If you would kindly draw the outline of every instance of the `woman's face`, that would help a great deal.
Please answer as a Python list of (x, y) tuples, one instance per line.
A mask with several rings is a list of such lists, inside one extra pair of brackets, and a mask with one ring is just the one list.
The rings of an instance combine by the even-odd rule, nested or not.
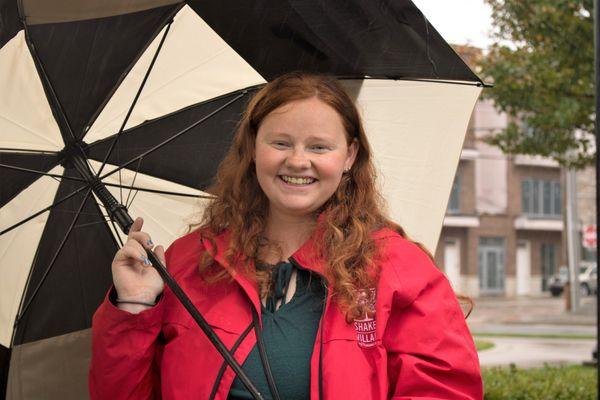
[(345, 131), (341, 118), (334, 109), (314, 96), (313, 98), (289, 102), (273, 111), (264, 118), (258, 129), (255, 146), (255, 156), (256, 172), (259, 184), (269, 200), (271, 215), (310, 217), (316, 211), (332, 196), (340, 183), (343, 172), (351, 167), (355, 159), (358, 145), (354, 142), (348, 145)]

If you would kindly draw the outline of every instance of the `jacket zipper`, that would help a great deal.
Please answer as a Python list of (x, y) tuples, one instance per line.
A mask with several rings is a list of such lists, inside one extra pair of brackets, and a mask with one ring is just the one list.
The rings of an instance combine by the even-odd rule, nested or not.
[(259, 354), (265, 375), (273, 400), (279, 400), (281, 399), (277, 389), (270, 365), (268, 359), (265, 346), (264, 341), (262, 334), (262, 329), (259, 325), (258, 315), (253, 307), (252, 309), (254, 329), (257, 341), (256, 345), (259, 351)]
[(323, 341), (324, 321), (324, 317), (326, 312), (328, 301), (329, 295), (329, 291), (326, 278), (321, 274), (315, 271), (305, 268), (301, 265), (291, 256), (288, 260), (297, 268), (309, 271), (319, 276), (324, 284), (326, 289), (326, 295), (325, 302), (319, 323), (319, 329), (320, 333), (319, 342), (319, 355), (318, 366), (319, 364), (318, 374), (319, 400), (323, 400), (323, 366)]

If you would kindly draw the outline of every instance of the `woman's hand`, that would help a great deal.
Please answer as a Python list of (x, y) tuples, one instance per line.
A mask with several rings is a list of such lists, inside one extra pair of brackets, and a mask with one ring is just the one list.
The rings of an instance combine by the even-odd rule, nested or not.
[[(154, 253), (163, 264), (165, 263), (164, 250), (163, 246), (154, 246), (149, 235), (141, 230), (143, 223), (143, 218), (137, 218), (130, 229), (127, 242), (116, 253), (112, 263), (112, 278), (119, 300), (139, 302), (154, 304), (158, 295), (163, 291), (164, 283), (157, 271), (152, 267), (147, 257), (147, 251), (154, 249)], [(119, 308), (134, 313), (142, 311), (150, 307), (143, 305), (120, 303)]]

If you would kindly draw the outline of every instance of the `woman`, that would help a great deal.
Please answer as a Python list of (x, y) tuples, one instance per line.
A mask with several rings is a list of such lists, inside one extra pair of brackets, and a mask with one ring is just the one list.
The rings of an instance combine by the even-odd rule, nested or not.
[[(277, 393), (281, 399), (482, 399), (482, 387), (477, 355), (455, 295), (447, 281), (423, 249), (406, 238), (401, 228), (385, 217), (376, 187), (370, 149), (356, 106), (333, 78), (292, 72), (269, 83), (254, 96), (238, 128), (233, 145), (221, 165), (213, 191), (218, 198), (206, 208), (201, 226), (173, 243), (165, 255), (161, 245), (153, 249), (191, 298), (267, 399)], [(93, 320), (93, 356), (90, 374), (90, 390), (93, 398), (165, 398), (234, 399), (251, 398), (177, 300), (152, 268), (147, 268), (146, 252), (154, 246), (138, 218), (132, 228), (126, 245), (117, 252), (112, 266), (114, 286)]]

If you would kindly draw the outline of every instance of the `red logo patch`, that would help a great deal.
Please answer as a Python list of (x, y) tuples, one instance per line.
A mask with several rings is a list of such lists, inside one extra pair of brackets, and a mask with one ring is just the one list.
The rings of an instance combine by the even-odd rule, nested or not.
[(363, 348), (369, 348), (375, 346), (377, 337), (376, 334), (375, 306), (376, 300), (376, 291), (375, 287), (370, 289), (363, 289), (359, 291), (357, 300), (358, 304), (364, 308), (365, 313), (363, 318), (354, 320), (354, 325), (357, 335), (357, 341), (359, 346)]

